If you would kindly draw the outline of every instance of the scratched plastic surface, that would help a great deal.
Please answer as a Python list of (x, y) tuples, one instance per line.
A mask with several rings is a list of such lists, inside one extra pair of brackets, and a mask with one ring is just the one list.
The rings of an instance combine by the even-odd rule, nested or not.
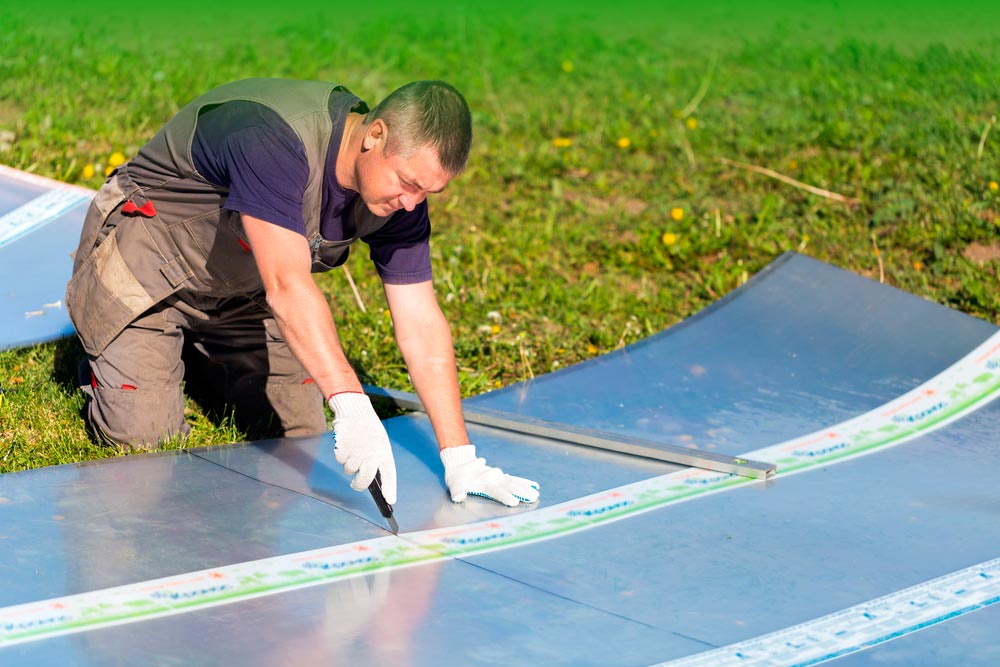
[[(760, 482), (536, 544), (156, 619), (0, 649), (0, 665), (210, 664), (591, 665), (651, 665), (792, 626), (1000, 555), (995, 475), (1000, 459), (996, 428), (1000, 405), (993, 404), (943, 429), (883, 452), (766, 483)], [(562, 386), (560, 420), (587, 426), (574, 411), (603, 404), (586, 399), (630, 376), (632, 397), (650, 387), (659, 398), (639, 411), (591, 415), (589, 424), (636, 423), (681, 405), (686, 432), (718, 428), (720, 449), (735, 452), (789, 438), (870, 409), (937, 373), (994, 331), (992, 326), (804, 258), (784, 258), (764, 277), (680, 330), (656, 337), (611, 358), (538, 381), (528, 389)], [(0, 606), (383, 535), (386, 526), (369, 497), (349, 490), (326, 437), (285, 439), (0, 476)], [(679, 469), (671, 465), (474, 427), (470, 435), (489, 461), (542, 483), (542, 507)], [(476, 498), (455, 506), (447, 498), (430, 427), (422, 416), (408, 415), (387, 421), (401, 478), (397, 515), (402, 533), (520, 513)], [(954, 658), (950, 664), (979, 665), (996, 656), (994, 608), (841, 660), (859, 666), (876, 657), (892, 665), (921, 650)], [(656, 376), (699, 350), (699, 344), (715, 346), (705, 368), (725, 370), (727, 378), (696, 388)], [(499, 409), (512, 392), (496, 392), (473, 402)], [(648, 423), (633, 429), (649, 437)]]
[[(84, 217), (90, 200), (81, 203), (41, 227), (0, 247), (0, 350), (14, 348), (49, 341), (72, 334), (73, 329), (63, 302), (67, 283), (72, 273), (72, 261), (70, 254), (77, 249)], [(48, 191), (43, 186), (15, 181), (0, 173), (0, 217)]]

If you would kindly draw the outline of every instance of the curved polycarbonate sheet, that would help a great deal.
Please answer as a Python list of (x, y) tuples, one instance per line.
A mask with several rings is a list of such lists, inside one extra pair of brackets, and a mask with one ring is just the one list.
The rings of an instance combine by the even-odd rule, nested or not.
[[(471, 557), (467, 560), (490, 571), (641, 622), (719, 646), (750, 639), (867, 601), (1000, 555), (1000, 503), (997, 499), (1000, 441), (996, 432), (1000, 406), (996, 401), (945, 428), (881, 452), (804, 473), (744, 486), (547, 542)], [(991, 655), (993, 638), (988, 644), (965, 644), (968, 656)], [(973, 627), (989, 621), (973, 613), (966, 623)]]
[(940, 667), (945, 666), (978, 667), (995, 667), (1000, 664), (1000, 642), (996, 638), (997, 628), (1000, 628), (1000, 604), (941, 623), (906, 636), (904, 641), (892, 640), (853, 654), (839, 658), (830, 664), (835, 667), (870, 667), (874, 665), (881, 667)]
[(5, 214), (25, 204), (46, 192), (45, 186), (40, 183), (29, 183), (17, 181), (5, 174), (0, 172), (0, 216)]
[[(587, 665), (652, 665), (757, 637), (865, 602), (1000, 555), (1000, 520), (996, 500), (1000, 404), (992, 403), (942, 428), (883, 451), (764, 482), (756, 481), (545, 541), (349, 579), (148, 620), (0, 648), (0, 665), (212, 664)], [(961, 357), (994, 331), (995, 327), (802, 257), (786, 256), (764, 276), (695, 320), (621, 352), (533, 382), (526, 390), (564, 404), (552, 419), (606, 430), (631, 428), (646, 438), (662, 413), (670, 429), (712, 434), (721, 451), (738, 453), (798, 436), (870, 410), (919, 384)], [(0, 476), (0, 607), (387, 535), (386, 524), (368, 494), (349, 490), (329, 434), (121, 459)], [(416, 413), (386, 421), (401, 478), (396, 513), (404, 540), (408, 532), (515, 516), (681, 469), (669, 464), (480, 427), (469, 430), (480, 454), (506, 470), (541, 482), (539, 505), (511, 510), (475, 497), (460, 506), (449, 502), (430, 424)], [(994, 635), (998, 605), (841, 659), (837, 664), (991, 664), (997, 651)], [(602, 393), (620, 400), (628, 386), (637, 398), (612, 416), (599, 413), (589, 422), (575, 418)], [(678, 358), (707, 364), (697, 389), (669, 379), (669, 371), (687, 368)], [(524, 388), (474, 398), (473, 403), (504, 410)]]
[(217, 465), (183, 452), (160, 455), (131, 456), (91, 465), (68, 465), (0, 475), (0, 524), (3, 538), (0, 542), (0, 607), (109, 587), (236, 562), (311, 549), (383, 534), (382, 530), (360, 518), (310, 498), (228, 472)]
[[(383, 536), (385, 524), (368, 495), (351, 491), (340, 467), (333, 460), (330, 436), (269, 441), (156, 456), (133, 456), (91, 465), (65, 466), (0, 476), (0, 521), (16, 527), (0, 541), (0, 581), (12, 583), (0, 592), (0, 607), (226, 564)], [(373, 575), (359, 579), (118, 627), (108, 628), (0, 649), (0, 664), (102, 665), (160, 659), (185, 664), (274, 665), (277, 655), (298, 656), (306, 664), (346, 661), (350, 664), (519, 664), (524, 656), (553, 665), (649, 664), (664, 655), (681, 655), (706, 648), (701, 643), (581, 605), (456, 561)], [(478, 498), (457, 506), (447, 498), (425, 418), (411, 415), (391, 421), (403, 489), (396, 513), (404, 531), (521, 513)], [(555, 474), (574, 453), (572, 447), (512, 439), (484, 432), (482, 452), (496, 460), (538, 461), (537, 471), (552, 471), (548, 502), (677, 469), (673, 466), (601, 452), (584, 452), (576, 469), (588, 483)], [(606, 642), (607, 631), (627, 642), (620, 646)]]
[[(477, 446), (477, 453), (512, 474), (528, 477), (541, 483), (543, 490), (540, 502), (531, 508), (546, 507), (586, 495), (682, 469), (675, 465), (530, 437), (514, 435), (488, 427), (470, 426), (470, 434)], [(195, 455), (266, 483), (314, 497), (353, 513), (383, 527), (387, 525), (368, 494), (358, 494), (348, 487), (349, 480), (334, 459), (332, 434), (321, 438), (279, 439), (236, 446), (194, 450)], [(424, 530), (513, 515), (526, 509), (509, 509), (495, 503), (475, 498), (462, 505), (452, 504), (443, 483), (443, 470), (430, 424), (424, 416), (413, 414), (385, 421), (394, 450), (399, 482), (395, 515), (402, 533)]]
[[(41, 211), (41, 217), (25, 228), (27, 232), (0, 244), (0, 350), (25, 346), (53, 340), (72, 334), (74, 330), (64, 304), (66, 286), (72, 274), (72, 253), (76, 250), (90, 198), (86, 191), (76, 187), (66, 189), (66, 195), (80, 200), (65, 211), (61, 206), (49, 210), (58, 212), (49, 218)], [(7, 170), (0, 170), (0, 218), (63, 187), (57, 182), (30, 176), (30, 181), (21, 180)]]
[(468, 406), (488, 408), (552, 421), (734, 455), (815, 430), (863, 412), (904, 393), (942, 370), (997, 330), (992, 325), (909, 294), (800, 255), (785, 254), (738, 291), (682, 324), (617, 351), (532, 380), (468, 399)]

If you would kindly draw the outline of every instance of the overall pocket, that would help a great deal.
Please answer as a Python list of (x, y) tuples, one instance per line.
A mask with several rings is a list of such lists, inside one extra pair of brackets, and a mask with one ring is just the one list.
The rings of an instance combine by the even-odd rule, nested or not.
[(354, 242), (355, 238), (339, 241), (328, 241), (316, 235), (310, 242), (312, 260), (311, 273), (318, 273), (325, 272), (342, 265), (347, 261), (350, 251), (350, 245)]
[(222, 296), (255, 293), (263, 288), (257, 266), (237, 212), (224, 209), (214, 208), (200, 213), (170, 227), (181, 254), (188, 258), (197, 279), (204, 287), (198, 291), (206, 291), (214, 296)]
[(66, 299), (67, 309), (85, 350), (94, 357), (100, 355), (104, 349), (129, 323), (157, 302), (140, 283), (127, 265), (119, 250), (116, 232), (112, 231), (108, 237), (79, 265), (67, 287)]

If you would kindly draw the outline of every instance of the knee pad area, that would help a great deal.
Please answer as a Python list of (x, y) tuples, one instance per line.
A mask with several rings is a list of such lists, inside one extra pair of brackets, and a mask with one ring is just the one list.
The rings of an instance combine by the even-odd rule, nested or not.
[(190, 428), (184, 418), (182, 393), (180, 387), (167, 387), (159, 389), (127, 388), (93, 386), (89, 388), (90, 399), (86, 411), (87, 419), (91, 428), (100, 441), (128, 450), (137, 449), (153, 449), (173, 437), (188, 435)]

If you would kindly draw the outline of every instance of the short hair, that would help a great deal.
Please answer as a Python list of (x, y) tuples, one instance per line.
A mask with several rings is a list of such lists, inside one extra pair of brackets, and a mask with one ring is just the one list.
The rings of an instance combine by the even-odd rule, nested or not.
[(381, 118), (390, 130), (385, 150), (391, 154), (401, 154), (408, 157), (421, 147), (429, 145), (435, 149), (441, 167), (454, 176), (463, 170), (467, 161), (472, 141), (472, 123), (470, 110), (463, 96), (450, 83), (436, 81), (416, 81), (405, 85), (392, 92), (367, 114), (364, 124), (368, 125), (376, 119)]

